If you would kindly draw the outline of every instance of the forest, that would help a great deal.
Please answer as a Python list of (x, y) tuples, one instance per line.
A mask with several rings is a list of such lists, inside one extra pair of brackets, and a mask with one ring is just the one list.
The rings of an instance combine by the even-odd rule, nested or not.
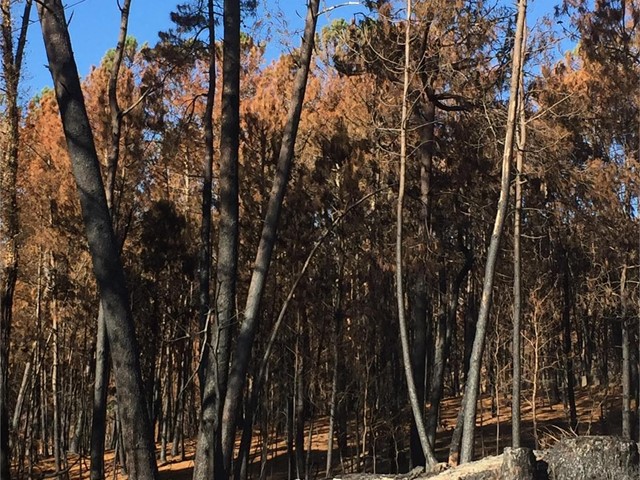
[[(224, 479), (315, 479), (355, 472), (405, 472), (414, 467), (466, 463), (511, 446), (545, 447), (563, 437), (600, 433), (640, 439), (640, 0), (558, 0), (550, 16), (533, 18), (526, 0), (362, 0), (358, 15), (340, 18), (341, 2), (295, 1), (306, 16), (275, 59), (267, 53), (270, 40), (251, 26), (276, 23), (279, 2), (191, 0), (168, 7), (170, 23), (153, 44), (139, 42), (128, 33), (131, 0), (112, 1), (121, 18), (116, 45), (81, 79), (67, 25), (73, 9), (59, 0), (0, 0), (0, 480), (36, 478)], [(53, 85), (26, 99), (23, 93), (25, 44), (39, 41), (30, 23), (39, 22)]]

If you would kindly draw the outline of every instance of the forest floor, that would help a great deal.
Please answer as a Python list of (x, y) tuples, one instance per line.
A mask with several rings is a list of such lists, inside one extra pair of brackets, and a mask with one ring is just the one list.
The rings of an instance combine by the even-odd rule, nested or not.
[[(576, 407), (578, 418), (578, 434), (583, 435), (619, 435), (621, 422), (620, 395), (619, 389), (599, 387), (585, 387), (576, 390)], [(575, 436), (568, 426), (568, 411), (562, 403), (552, 403), (546, 398), (538, 397), (536, 417), (537, 443), (534, 429), (531, 402), (525, 393), (522, 412), (523, 446), (547, 448), (563, 437)], [(511, 442), (511, 424), (510, 399), (502, 397), (493, 415), (491, 396), (484, 395), (478, 411), (476, 458), (500, 454)], [(308, 431), (305, 449), (311, 448), (309, 459), (311, 478), (324, 478), (327, 451), (328, 421), (327, 417), (314, 420), (310, 446)], [(185, 456), (172, 457), (167, 453), (167, 462), (159, 463), (160, 478), (164, 480), (191, 480), (196, 442), (187, 439), (185, 443)], [(436, 450), (438, 458), (446, 462), (449, 445), (461, 399), (456, 397), (443, 400)], [(265, 466), (265, 479), (287, 479), (288, 459), (285, 440), (280, 438), (270, 443), (268, 458)], [(407, 470), (397, 455), (395, 466), (380, 461), (374, 462), (375, 453), (369, 451), (368, 455), (360, 456), (360, 462), (350, 461), (334, 467), (336, 474), (342, 471), (349, 473), (371, 471), (373, 463), (377, 463), (379, 472), (391, 469)], [(67, 461), (71, 480), (89, 479), (89, 458), (69, 454)], [(114, 450), (109, 450), (105, 456), (105, 479), (122, 480), (127, 478), (114, 463)], [(258, 478), (261, 467), (258, 439), (256, 435), (251, 455), (253, 478)], [(52, 459), (39, 464), (38, 474), (49, 479), (55, 473)], [(340, 458), (335, 454), (336, 462), (340, 463)]]

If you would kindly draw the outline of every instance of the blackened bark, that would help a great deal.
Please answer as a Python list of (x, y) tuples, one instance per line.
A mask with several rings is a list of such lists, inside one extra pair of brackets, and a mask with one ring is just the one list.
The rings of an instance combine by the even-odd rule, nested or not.
[(632, 440), (631, 389), (631, 380), (630, 337), (629, 324), (626, 307), (627, 302), (626, 293), (626, 277), (627, 267), (625, 264), (621, 273), (620, 286), (621, 320), (622, 326), (622, 437), (626, 440)]
[[(412, 358), (414, 381), (419, 405), (424, 405), (425, 397), (425, 385), (427, 344), (427, 313), (428, 309), (427, 298), (427, 285), (424, 276), (424, 272), (419, 272), (416, 281), (413, 293), (413, 302), (411, 310), (411, 319), (413, 328), (412, 349)], [(412, 417), (410, 432), (410, 442), (411, 462), (412, 466), (425, 466), (425, 459), (414, 419)]]
[(288, 479), (296, 478), (295, 471), (295, 461), (294, 440), (295, 436), (294, 433), (294, 426), (295, 422), (294, 415), (294, 399), (292, 395), (288, 395), (286, 400), (287, 404), (286, 436), (287, 453)]
[(569, 405), (570, 423), (573, 430), (577, 429), (577, 415), (575, 397), (575, 386), (574, 371), (572, 351), (571, 328), (571, 320), (572, 298), (570, 279), (570, 265), (567, 251), (563, 249), (562, 255), (563, 277), (563, 304), (562, 317), (563, 347), (566, 388), (566, 397)]
[[(513, 363), (512, 386), (512, 449), (519, 449), (521, 445), (521, 362), (522, 351), (521, 342), (522, 303), (521, 284), (521, 234), (522, 196), (522, 173), (524, 157), (524, 151), (526, 144), (526, 126), (524, 86), (524, 73), (521, 67), (519, 78), (520, 85), (518, 99), (518, 125), (515, 186), (514, 237), (514, 249), (513, 266), (514, 270), (513, 289), (513, 324), (512, 351)], [(522, 55), (524, 59), (526, 41), (522, 41)]]
[(106, 421), (107, 391), (110, 367), (109, 358), (109, 347), (103, 311), (100, 306), (98, 317), (98, 327), (96, 341), (96, 348), (95, 379), (93, 397), (93, 412), (91, 434), (91, 442), (90, 455), (91, 459), (90, 470), (90, 480), (102, 480), (104, 477), (104, 459), (105, 441)]
[(113, 215), (113, 207), (115, 187), (115, 180), (119, 159), (122, 124), (123, 113), (118, 103), (117, 92), (117, 84), (121, 65), (123, 59), (128, 27), (128, 23), (131, 0), (123, 0), (121, 8), (121, 14), (119, 34), (115, 51), (115, 54), (110, 74), (108, 86), (108, 97), (110, 112), (110, 118), (111, 136), (107, 160), (106, 179), (105, 183), (107, 204)]
[(149, 480), (157, 478), (157, 469), (152, 434), (145, 399), (139, 359), (139, 349), (137, 344), (124, 273), (106, 199), (99, 163), (71, 46), (63, 6), (60, 0), (46, 0), (37, 4), (44, 40), (68, 149), (78, 190), (84, 223), (95, 276), (99, 291), (111, 351), (125, 446), (127, 450), (128, 470), (131, 479)]
[(10, 479), (10, 453), (8, 401), (8, 376), (14, 292), (17, 278), (18, 262), (18, 245), (19, 223), (17, 203), (17, 182), (20, 111), (18, 105), (18, 91), (21, 67), (32, 0), (26, 2), (18, 41), (14, 52), (13, 30), (14, 26), (11, 14), (12, 1), (2, 0), (0, 9), (2, 13), (1, 36), (2, 69), (4, 78), (3, 101), (7, 123), (6, 143), (2, 146), (4, 151), (0, 155), (0, 334), (0, 479)]
[[(107, 391), (110, 376), (109, 349), (103, 310), (100, 305), (98, 315), (98, 330), (96, 340), (96, 357), (91, 438), (91, 457), (90, 476), (91, 480), (98, 480), (104, 478), (104, 451), (106, 427)], [(121, 19), (118, 39), (108, 85), (108, 98), (109, 102), (111, 135), (108, 153), (106, 175), (105, 193), (107, 205), (114, 223), (116, 218), (113, 206), (113, 202), (115, 187), (115, 179), (119, 157), (122, 120), (122, 112), (118, 104), (117, 95), (117, 82), (124, 53), (124, 49), (128, 27), (128, 22), (131, 0), (124, 0), (121, 9)]]
[(212, 249), (211, 241), (212, 177), (214, 150), (213, 119), (213, 111), (215, 95), (215, 77), (216, 73), (215, 66), (216, 55), (215, 48), (215, 22), (213, 10), (213, 0), (207, 0), (207, 15), (209, 36), (208, 47), (209, 62), (208, 71), (208, 87), (205, 111), (203, 117), (204, 132), (205, 154), (203, 165), (203, 182), (201, 206), (202, 223), (200, 233), (199, 286), (199, 324), (205, 346), (207, 350), (199, 367), (200, 388), (203, 389), (205, 382), (205, 374), (211, 353), (207, 339), (210, 310), (210, 288)]
[(462, 245), (462, 239), (460, 239), (460, 245), (465, 255), (465, 262), (453, 281), (450, 289), (446, 317), (442, 316), (439, 322), (438, 333), (434, 358), (432, 379), (429, 394), (429, 399), (430, 407), (427, 415), (426, 424), (427, 434), (431, 445), (435, 445), (436, 434), (440, 403), (443, 393), (445, 368), (446, 360), (449, 356), (450, 347), (453, 334), (459, 301), (460, 293), (463, 284), (473, 265), (474, 259), (471, 251)]
[(271, 192), (248, 293), (244, 313), (244, 318), (240, 328), (232, 367), (230, 373), (227, 393), (224, 404), (222, 423), (222, 441), (225, 465), (227, 471), (231, 461), (237, 416), (241, 401), (255, 335), (258, 326), (259, 308), (276, 239), (278, 222), (293, 160), (294, 149), (298, 126), (301, 114), (313, 49), (319, 0), (309, 0), (303, 42), (300, 53), (300, 65), (295, 77), (292, 97), (277, 164), (277, 171)]
[(338, 383), (340, 372), (340, 350), (339, 345), (342, 335), (342, 324), (344, 320), (342, 311), (343, 296), (344, 258), (340, 263), (337, 287), (336, 302), (332, 333), (332, 345), (331, 349), (332, 353), (333, 367), (331, 388), (329, 420), (329, 427), (327, 447), (327, 458), (326, 463), (325, 478), (331, 478), (333, 460), (334, 438), (337, 409)]
[[(220, 421), (227, 381), (232, 337), (232, 328), (236, 321), (236, 292), (238, 245), (238, 179), (240, 48), (240, 0), (224, 0), (223, 81), (220, 150), (220, 213), (217, 256), (216, 325), (210, 325), (205, 333), (206, 342), (203, 360), (204, 364), (200, 368), (202, 395), (201, 414), (194, 467), (194, 480), (229, 477), (230, 462), (226, 465), (222, 460)], [(209, 59), (207, 103), (204, 116), (206, 147), (204, 173), (205, 177), (202, 196), (202, 215), (200, 263), (200, 325), (204, 330), (209, 315), (210, 305), (209, 290), (211, 251), (211, 174), (213, 158), (213, 130), (212, 117), (215, 88), (215, 51), (214, 8), (213, 1), (209, 0), (207, 13), (209, 36)]]
[(395, 259), (395, 275), (396, 297), (403, 369), (407, 386), (409, 401), (425, 461), (431, 467), (437, 463), (433, 449), (428, 441), (423, 418), (423, 412), (424, 406), (419, 403), (413, 372), (410, 352), (409, 337), (404, 305), (405, 301), (403, 271), (403, 223), (407, 153), (407, 133), (409, 102), (408, 94), (410, 79), (410, 72), (412, 0), (406, 0), (406, 10), (403, 79), (402, 111), (400, 129), (400, 149), (399, 182), (396, 212)]
[(295, 380), (294, 392), (295, 444), (295, 454), (296, 476), (299, 479), (306, 478), (305, 471), (305, 450), (304, 445), (305, 407), (305, 396), (306, 390), (305, 379), (307, 375), (306, 369), (307, 365), (306, 358), (307, 351), (306, 346), (306, 340), (303, 321), (299, 313), (298, 318), (298, 332), (296, 342), (295, 369), (294, 382)]
[(218, 333), (216, 358), (218, 393), (217, 401), (220, 407), (225, 394), (228, 374), (228, 367), (231, 349), (231, 336), (232, 326), (237, 323), (236, 310), (236, 290), (238, 251), (238, 217), (239, 213), (238, 192), (239, 116), (240, 88), (240, 0), (225, 0), (224, 5), (223, 81), (220, 150), (220, 227), (218, 241), (216, 311)]
[[(413, 336), (412, 357), (414, 372), (414, 382), (416, 386), (419, 404), (424, 406), (425, 394), (425, 377), (427, 369), (426, 365), (428, 337), (427, 331), (428, 313), (428, 292), (426, 278), (426, 272), (419, 272), (414, 293), (412, 313)], [(435, 148), (435, 122), (436, 108), (434, 102), (430, 101), (425, 92), (424, 107), (424, 125), (420, 130), (421, 136), (420, 161), (420, 195), (422, 210), (422, 220), (420, 229), (423, 242), (428, 243), (431, 230), (431, 212), (433, 156)], [(425, 460), (414, 418), (412, 421), (410, 435), (411, 458), (413, 466), (425, 465)], [(429, 80), (423, 75), (423, 85), (425, 89), (429, 88)]]
[(459, 410), (456, 418), (456, 422), (452, 436), (450, 444), (450, 449), (447, 463), (452, 466), (457, 466), (460, 462), (460, 447), (462, 436), (464, 420), (464, 409), (462, 404)]

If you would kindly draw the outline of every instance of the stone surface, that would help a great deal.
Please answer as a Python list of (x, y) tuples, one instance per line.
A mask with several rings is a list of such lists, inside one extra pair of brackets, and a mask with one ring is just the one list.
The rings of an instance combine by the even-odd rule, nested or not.
[(554, 480), (635, 480), (639, 479), (638, 460), (638, 448), (636, 443), (615, 437), (602, 437), (588, 436), (563, 440), (550, 449), (543, 458), (548, 464), (549, 479)]

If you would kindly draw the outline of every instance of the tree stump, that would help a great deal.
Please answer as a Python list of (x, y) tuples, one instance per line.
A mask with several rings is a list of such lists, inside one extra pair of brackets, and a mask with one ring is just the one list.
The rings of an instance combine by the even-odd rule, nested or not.
[(616, 437), (608, 437), (588, 436), (564, 440), (555, 445), (545, 456), (545, 460), (548, 464), (548, 471), (550, 480), (604, 480), (608, 479), (625, 480), (637, 480), (639, 472), (638, 467), (638, 448), (636, 443)]
[(535, 471), (536, 459), (531, 449), (527, 448), (512, 448), (508, 447), (504, 449), (503, 460), (499, 475), (499, 479), (510, 480), (533, 480)]

